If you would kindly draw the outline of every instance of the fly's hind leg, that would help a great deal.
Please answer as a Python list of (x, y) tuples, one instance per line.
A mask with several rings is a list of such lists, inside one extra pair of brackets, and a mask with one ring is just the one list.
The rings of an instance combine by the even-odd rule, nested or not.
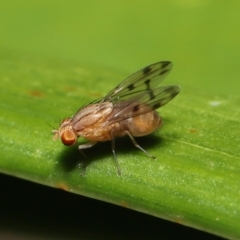
[(112, 146), (112, 150), (114, 157), (114, 161), (115, 161), (119, 176), (120, 174), (121, 176), (121, 169), (118, 161), (116, 156), (115, 149), (115, 137), (114, 130), (111, 131)]
[(129, 131), (125, 131), (128, 135), (130, 138), (135, 147), (139, 148), (141, 151), (142, 151), (148, 156), (154, 159), (156, 159), (156, 157), (150, 154), (139, 145), (134, 138), (130, 133)]

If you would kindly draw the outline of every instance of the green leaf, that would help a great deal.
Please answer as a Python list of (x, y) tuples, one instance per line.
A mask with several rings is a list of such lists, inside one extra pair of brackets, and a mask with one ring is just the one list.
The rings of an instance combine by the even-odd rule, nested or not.
[[(87, 102), (103, 96), (127, 76), (117, 71), (95, 67), (74, 62), (39, 59), (35, 60), (29, 57), (17, 56), (2, 51), (0, 62), (0, 104), (1, 114), (0, 118), (1, 142), (0, 172), (32, 181), (119, 205), (219, 235), (231, 238), (240, 238), (240, 190), (239, 186), (240, 158), (239, 148), (240, 144), (239, 124), (240, 114), (239, 106), (240, 98), (235, 96), (218, 95), (194, 89), (187, 85), (182, 86), (181, 94), (160, 110), (164, 123), (162, 129), (149, 136), (136, 139), (142, 147), (158, 159), (154, 160), (150, 159), (132, 145), (128, 138), (118, 139), (116, 143), (116, 152), (122, 171), (122, 176), (118, 175), (112, 156), (110, 142), (101, 143), (83, 152), (87, 155), (87, 159), (83, 159), (76, 146), (72, 147), (64, 147), (60, 141), (52, 141), (52, 126), (56, 129), (63, 118), (72, 114), (81, 106)], [(78, 167), (79, 162), (84, 162), (86, 169), (85, 175), (81, 177), (82, 169)], [(168, 85), (169, 74), (163, 85)], [(181, 85), (181, 81), (175, 83)]]

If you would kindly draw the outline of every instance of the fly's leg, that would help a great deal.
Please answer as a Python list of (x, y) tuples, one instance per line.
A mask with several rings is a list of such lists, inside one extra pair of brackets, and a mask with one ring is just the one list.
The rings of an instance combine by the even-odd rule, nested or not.
[(114, 160), (116, 164), (117, 168), (118, 174), (121, 175), (121, 169), (118, 161), (116, 156), (115, 149), (115, 139), (114, 130), (111, 131), (112, 146), (112, 151), (114, 156)]
[[(90, 148), (96, 144), (98, 142), (87, 142), (89, 143), (79, 145), (78, 148), (80, 152), (83, 156), (85, 159), (86, 157), (86, 156), (82, 150), (83, 149)], [(79, 167), (82, 167), (83, 171), (84, 172), (80, 175), (85, 176), (86, 165), (85, 167), (83, 162), (79, 164)]]
[(86, 156), (82, 150), (83, 149), (90, 148), (96, 144), (98, 142), (87, 142), (89, 143), (79, 145), (78, 148), (82, 155), (86, 158)]
[(78, 146), (79, 150), (83, 149), (90, 148), (96, 144), (98, 142), (92, 141), (94, 142), (90, 142), (83, 144), (82, 144)]
[(139, 148), (141, 151), (142, 151), (148, 156), (154, 159), (156, 159), (156, 157), (150, 154), (139, 145), (130, 133), (129, 131), (125, 131), (128, 135), (130, 138), (135, 147)]

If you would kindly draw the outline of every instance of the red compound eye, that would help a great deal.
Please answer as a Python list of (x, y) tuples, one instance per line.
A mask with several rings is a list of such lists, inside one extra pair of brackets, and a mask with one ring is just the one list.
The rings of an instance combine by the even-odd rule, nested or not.
[(67, 146), (71, 146), (71, 145), (75, 144), (76, 140), (76, 136), (72, 130), (66, 130), (61, 136), (62, 143)]

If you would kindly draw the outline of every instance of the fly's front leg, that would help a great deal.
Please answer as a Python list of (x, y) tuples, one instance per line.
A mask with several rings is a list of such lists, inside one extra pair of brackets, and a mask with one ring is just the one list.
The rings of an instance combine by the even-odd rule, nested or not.
[(82, 144), (77, 147), (81, 150), (82, 149), (90, 148), (96, 144), (98, 142), (87, 142), (89, 143)]
[(115, 162), (117, 167), (118, 173), (120, 175), (121, 175), (121, 171), (120, 166), (117, 159), (115, 151), (115, 137), (114, 130), (111, 131), (112, 146), (112, 150), (114, 157)]
[[(86, 156), (82, 150), (83, 149), (90, 148), (96, 144), (98, 142), (87, 142), (89, 143), (79, 145), (78, 148), (80, 152), (83, 156), (85, 159), (86, 157)], [(82, 174), (81, 175), (81, 176), (85, 176), (85, 171), (86, 165), (85, 167), (84, 162), (83, 162), (79, 164), (79, 168), (82, 168), (83, 170)]]
[(89, 143), (79, 145), (78, 148), (82, 155), (86, 158), (86, 156), (83, 152), (82, 149), (90, 148), (96, 144), (98, 142), (87, 142)]
[(128, 135), (130, 138), (135, 147), (139, 148), (141, 151), (142, 151), (148, 156), (154, 159), (156, 159), (156, 157), (150, 154), (139, 145), (134, 138), (130, 133), (129, 131), (125, 131)]

